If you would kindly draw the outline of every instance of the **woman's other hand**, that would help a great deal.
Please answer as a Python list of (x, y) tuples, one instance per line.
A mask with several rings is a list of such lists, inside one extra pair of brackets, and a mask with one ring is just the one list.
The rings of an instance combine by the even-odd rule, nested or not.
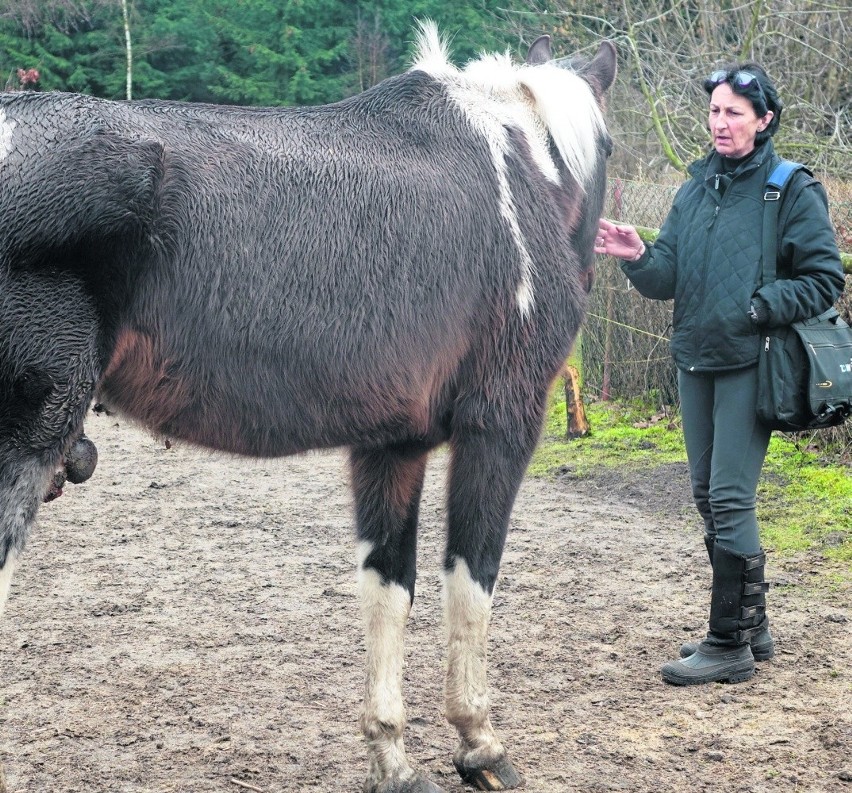
[(626, 260), (635, 261), (645, 252), (645, 246), (634, 227), (627, 225), (617, 225), (601, 217), (595, 242), (594, 253), (607, 255)]

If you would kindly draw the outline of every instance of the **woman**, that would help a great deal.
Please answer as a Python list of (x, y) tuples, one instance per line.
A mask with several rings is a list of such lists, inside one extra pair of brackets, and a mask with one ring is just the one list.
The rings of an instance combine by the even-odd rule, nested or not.
[(821, 313), (834, 303), (843, 290), (844, 277), (822, 186), (800, 169), (788, 186), (778, 222), (778, 281), (760, 286), (764, 185), (779, 159), (770, 140), (778, 127), (783, 106), (769, 77), (757, 63), (747, 63), (717, 70), (703, 84), (710, 98), (708, 120), (714, 151), (689, 167), (690, 178), (680, 189), (657, 239), (647, 250), (634, 228), (601, 220), (594, 252), (623, 259), (621, 267), (639, 292), (648, 298), (675, 300), (671, 351), (677, 367), (682, 418), (694, 499), (704, 524), (706, 546), (713, 570), (709, 631), (702, 643), (683, 645), (680, 658), (662, 667), (664, 681), (681, 685), (719, 681), (740, 682), (754, 675), (754, 661), (773, 657), (774, 645), (765, 611), (764, 554), (760, 545), (755, 510), (756, 487), (771, 433), (756, 418), (757, 365), (762, 327), (783, 325)]

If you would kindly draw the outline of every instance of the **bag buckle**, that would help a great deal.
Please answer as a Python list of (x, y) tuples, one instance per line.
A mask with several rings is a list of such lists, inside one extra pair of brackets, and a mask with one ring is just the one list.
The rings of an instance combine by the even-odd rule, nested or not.
[(781, 196), (781, 192), (778, 190), (766, 190), (764, 196), (764, 201), (778, 201)]
[(844, 422), (852, 412), (852, 406), (845, 404), (839, 404), (835, 405), (826, 403), (821, 406), (816, 414), (815, 423), (822, 425), (827, 423), (827, 426), (834, 426)]

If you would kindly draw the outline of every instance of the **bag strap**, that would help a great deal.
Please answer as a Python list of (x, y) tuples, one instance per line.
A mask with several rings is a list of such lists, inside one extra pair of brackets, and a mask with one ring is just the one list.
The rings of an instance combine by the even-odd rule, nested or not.
[(764, 191), (763, 237), (762, 274), (761, 286), (776, 281), (777, 245), (777, 225), (781, 202), (785, 188), (793, 174), (800, 169), (810, 173), (803, 164), (792, 161), (782, 159), (768, 177)]
[(845, 323), (840, 316), (839, 312), (832, 306), (820, 315), (799, 321), (793, 324), (802, 327), (806, 327), (818, 325), (826, 321), (833, 321), (836, 325), (838, 318), (840, 321), (841, 328)]

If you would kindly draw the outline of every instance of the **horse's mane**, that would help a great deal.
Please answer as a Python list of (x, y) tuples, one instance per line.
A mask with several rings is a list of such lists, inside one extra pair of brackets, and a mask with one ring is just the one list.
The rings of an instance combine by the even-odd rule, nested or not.
[(424, 71), (447, 85), (450, 93), (480, 132), (494, 135), (494, 121), (503, 126), (515, 126), (524, 131), (537, 164), (547, 178), (558, 184), (558, 171), (550, 156), (548, 134), (553, 140), (566, 166), (581, 186), (585, 186), (592, 175), (598, 154), (596, 149), (597, 137), (605, 131), (603, 116), (589, 84), (574, 72), (551, 63), (539, 65), (514, 64), (509, 54), (482, 55), (461, 70), (449, 62), (447, 43), (440, 37), (436, 24), (428, 20), (420, 23), (412, 69)]

